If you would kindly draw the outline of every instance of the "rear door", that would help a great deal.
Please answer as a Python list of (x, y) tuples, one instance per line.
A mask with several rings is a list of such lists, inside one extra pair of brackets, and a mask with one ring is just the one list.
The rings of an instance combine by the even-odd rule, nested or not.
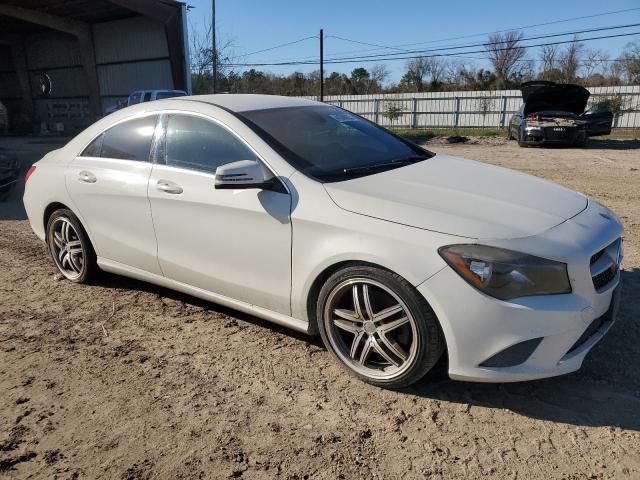
[(156, 274), (161, 274), (157, 259), (157, 248), (147, 191), (147, 186), (152, 167), (150, 160), (150, 147), (159, 115), (148, 115), (122, 122), (105, 131), (91, 142), (77, 158), (72, 161), (65, 174), (67, 188), (100, 257)]

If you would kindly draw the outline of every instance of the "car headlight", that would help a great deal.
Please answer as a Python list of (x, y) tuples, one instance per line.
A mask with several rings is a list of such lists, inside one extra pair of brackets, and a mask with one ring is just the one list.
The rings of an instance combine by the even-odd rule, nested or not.
[(519, 297), (535, 295), (547, 295), (571, 293), (571, 288), (565, 263), (555, 261), (505, 249), (475, 244), (461, 244), (441, 247), (438, 251), (445, 261), (464, 279), (471, 285), (490, 296), (503, 300), (507, 300)]

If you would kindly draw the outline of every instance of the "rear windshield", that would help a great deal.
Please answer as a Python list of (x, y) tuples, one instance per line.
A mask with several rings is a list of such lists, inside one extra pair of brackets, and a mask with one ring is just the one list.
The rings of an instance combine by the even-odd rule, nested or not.
[(431, 154), (397, 137), (386, 130), (358, 116), (334, 106), (326, 105), (267, 109), (242, 112), (241, 116), (249, 120), (250, 126), (260, 133), (268, 135), (268, 139), (295, 168), (310, 176), (323, 181), (338, 181), (380, 172), (388, 167), (397, 168), (406, 164), (408, 160), (415, 161), (429, 158)]

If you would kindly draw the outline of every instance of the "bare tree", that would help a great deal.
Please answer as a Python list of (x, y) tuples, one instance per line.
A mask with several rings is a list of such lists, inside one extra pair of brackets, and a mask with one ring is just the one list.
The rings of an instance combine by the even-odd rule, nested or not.
[[(204, 29), (197, 29), (191, 21), (190, 29), (191, 35), (189, 49), (194, 93), (207, 93), (211, 91), (212, 85), (212, 63), (213, 58), (212, 53), (212, 26), (211, 22), (204, 25)], [(224, 64), (233, 63), (234, 59), (232, 53), (233, 41), (230, 39), (217, 43), (217, 72), (218, 78), (227, 74), (231, 69)]]
[(640, 43), (630, 43), (626, 45), (625, 49), (615, 63), (617, 67), (620, 76), (629, 84), (636, 84), (640, 82)]
[(367, 93), (378, 93), (373, 90), (382, 91), (384, 84), (388, 77), (389, 77), (390, 73), (386, 65), (382, 64), (376, 64), (369, 70), (369, 77), (367, 81)]
[(584, 57), (582, 62), (582, 66), (585, 74), (585, 78), (589, 79), (591, 77), (596, 73), (601, 73), (601, 67), (607, 63), (609, 59), (608, 55), (605, 51), (601, 50), (593, 49), (587, 49), (584, 53)]
[(400, 82), (412, 86), (415, 91), (418, 92), (422, 91), (429, 69), (429, 61), (428, 57), (418, 57), (408, 61), (406, 65), (407, 71)]
[(558, 45), (546, 45), (541, 47), (539, 57), (542, 63), (541, 68), (542, 73), (547, 72), (557, 68), (558, 54), (559, 52)]
[(504, 33), (496, 33), (489, 36), (488, 41), (485, 45), (485, 49), (487, 50), (489, 59), (493, 66), (496, 76), (496, 88), (500, 89), (504, 88), (515, 66), (525, 55), (526, 49), (519, 44), (523, 37), (522, 32), (512, 31)]
[(580, 43), (575, 36), (573, 41), (567, 45), (566, 49), (561, 53), (559, 60), (559, 65), (562, 75), (562, 80), (568, 83), (577, 81), (577, 75), (584, 49), (584, 44)]

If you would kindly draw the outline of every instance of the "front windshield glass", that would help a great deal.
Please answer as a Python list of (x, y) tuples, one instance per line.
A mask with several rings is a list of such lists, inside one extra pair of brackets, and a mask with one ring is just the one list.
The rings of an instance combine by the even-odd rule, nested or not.
[(297, 169), (310, 176), (326, 182), (343, 180), (372, 174), (392, 168), (396, 168), (431, 157), (429, 153), (398, 138), (387, 131), (355, 115), (336, 107), (328, 105), (268, 109), (242, 112), (243, 117), (253, 123), (252, 127), (268, 134), (271, 144), (275, 142), (280, 151)]

